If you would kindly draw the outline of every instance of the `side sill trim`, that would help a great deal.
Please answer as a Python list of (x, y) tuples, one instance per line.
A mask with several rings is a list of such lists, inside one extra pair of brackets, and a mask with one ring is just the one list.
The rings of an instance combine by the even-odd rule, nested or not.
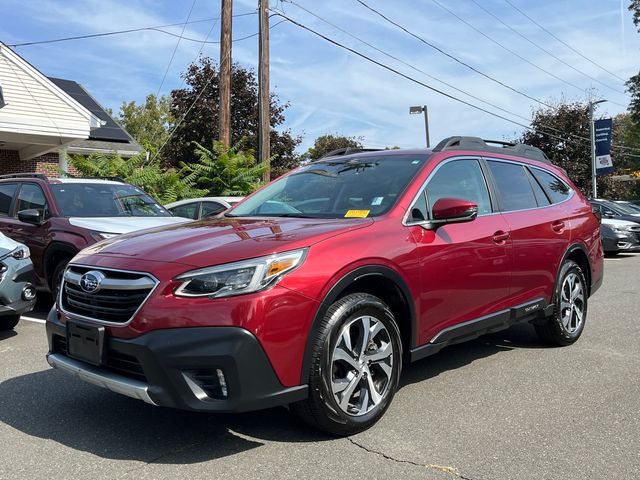
[(448, 345), (459, 343), (476, 338), (482, 335), (503, 330), (517, 323), (533, 320), (554, 311), (547, 308), (547, 303), (544, 298), (534, 300), (500, 311), (475, 319), (445, 328), (436, 334), (431, 341), (410, 351), (410, 362), (416, 361), (436, 353)]
[(150, 397), (148, 393), (149, 386), (145, 383), (123, 377), (100, 369), (84, 363), (59, 354), (47, 354), (47, 361), (51, 367), (64, 371), (77, 378), (117, 393), (136, 399), (140, 400), (152, 405), (157, 405)]

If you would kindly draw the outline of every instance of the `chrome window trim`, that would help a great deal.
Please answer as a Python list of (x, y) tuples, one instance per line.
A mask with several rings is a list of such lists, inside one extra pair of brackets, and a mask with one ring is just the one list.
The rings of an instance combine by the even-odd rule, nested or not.
[[(411, 222), (408, 220), (411, 212), (421, 194), (423, 193), (428, 183), (441, 167), (453, 161), (460, 160), (477, 160), (487, 187), (487, 191), (491, 203), (494, 199), (491, 198), (491, 192), (480, 163), (482, 156), (474, 156), (466, 155), (464, 156), (448, 157), (435, 167), (422, 184), (419, 189), (417, 194), (415, 195), (403, 217), (402, 224), (404, 226), (419, 226), (425, 224), (425, 222), (429, 222), (429, 220), (425, 220), (417, 222)], [(494, 211), (486, 214), (478, 214), (478, 217), (485, 217), (498, 214), (501, 212)], [(492, 210), (494, 209), (493, 203), (491, 204)]]
[[(57, 299), (58, 306), (61, 312), (68, 317), (74, 320), (79, 320), (109, 326), (121, 327), (128, 326), (133, 320), (149, 298), (157, 288), (160, 282), (155, 276), (147, 272), (108, 268), (74, 263), (67, 265), (64, 272)], [(62, 295), (65, 283), (65, 277), (70, 267), (76, 267), (87, 268), (93, 270), (102, 270), (116, 272), (135, 274), (151, 278), (155, 284), (150, 290), (148, 294), (140, 304), (140, 305), (126, 322), (112, 322), (82, 315), (66, 311), (63, 306)]]

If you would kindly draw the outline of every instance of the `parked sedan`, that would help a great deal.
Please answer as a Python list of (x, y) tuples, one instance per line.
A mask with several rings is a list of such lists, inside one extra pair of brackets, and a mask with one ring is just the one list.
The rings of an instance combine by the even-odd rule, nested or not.
[(22, 244), (14, 241), (0, 233), (0, 331), (13, 329), (19, 321), (21, 314), (31, 311), (34, 307), (36, 296), (36, 290), (33, 284), (34, 274), (33, 265), (31, 261), (29, 248)]
[(609, 218), (603, 218), (600, 229), (602, 238), (603, 249), (606, 254), (614, 255), (623, 252), (640, 251), (640, 227), (637, 223)]
[(243, 199), (245, 197), (202, 197), (204, 198), (188, 199), (182, 200), (168, 204), (164, 207), (177, 216), (196, 220), (216, 215), (226, 210)]

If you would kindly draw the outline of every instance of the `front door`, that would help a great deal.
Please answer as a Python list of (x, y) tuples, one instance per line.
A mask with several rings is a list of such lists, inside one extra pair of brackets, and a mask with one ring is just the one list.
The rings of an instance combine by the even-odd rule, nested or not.
[(508, 301), (512, 260), (512, 245), (507, 222), (492, 206), (486, 180), (478, 159), (474, 158), (447, 159), (436, 168), (416, 206), (424, 211), (425, 219), (431, 218), (432, 205), (440, 198), (457, 198), (474, 202), (478, 205), (478, 217), (472, 222), (443, 225), (434, 230), (426, 230), (417, 226), (411, 227), (416, 243), (421, 264), (421, 291), (419, 305), (418, 345), (427, 343), (443, 330), (461, 323), (487, 316), (508, 308)]

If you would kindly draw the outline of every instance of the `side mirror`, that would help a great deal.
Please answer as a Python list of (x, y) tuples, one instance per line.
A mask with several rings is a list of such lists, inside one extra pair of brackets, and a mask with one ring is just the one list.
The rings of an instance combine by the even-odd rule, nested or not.
[(612, 218), (616, 215), (611, 211), (605, 211), (604, 216), (604, 217), (608, 218)]
[(42, 215), (38, 210), (34, 209), (23, 210), (18, 212), (18, 219), (23, 222), (38, 225), (42, 225)]
[(432, 219), (424, 223), (424, 228), (429, 229), (434, 229), (441, 225), (453, 223), (460, 223), (472, 221), (477, 217), (478, 208), (476, 204), (470, 201), (454, 198), (441, 198), (434, 203), (432, 210)]

